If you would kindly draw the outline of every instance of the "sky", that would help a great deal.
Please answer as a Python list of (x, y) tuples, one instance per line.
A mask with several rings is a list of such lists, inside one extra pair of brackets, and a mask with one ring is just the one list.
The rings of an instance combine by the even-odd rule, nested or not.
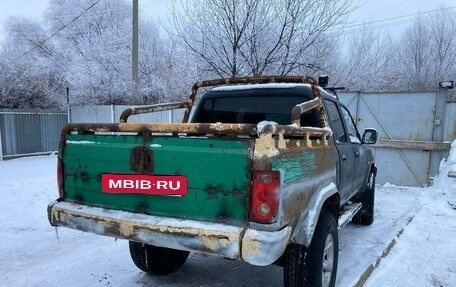
[[(398, 34), (411, 24), (417, 13), (428, 14), (428, 12), (443, 6), (456, 8), (456, 0), (360, 0), (362, 5), (355, 11), (351, 14), (347, 28), (348, 32), (355, 31), (364, 23), (368, 22), (381, 21), (373, 24), (389, 31), (393, 34)], [(48, 4), (48, 0), (0, 0), (0, 25), (11, 16), (20, 16), (38, 19), (42, 19), (45, 10)], [(152, 18), (158, 19), (165, 23), (169, 19), (169, 15), (167, 7), (172, 3), (172, 0), (139, 0), (140, 12)]]
[(420, 15), (424, 16), (428, 15), (433, 10), (445, 8), (452, 9), (456, 9), (456, 0), (374, 0), (364, 0), (364, 4), (358, 9), (353, 12), (350, 17), (347, 26), (347, 31), (355, 31), (360, 29), (364, 23), (369, 23), (374, 26), (391, 33), (393, 36), (397, 36), (408, 27), (412, 24), (416, 16)]

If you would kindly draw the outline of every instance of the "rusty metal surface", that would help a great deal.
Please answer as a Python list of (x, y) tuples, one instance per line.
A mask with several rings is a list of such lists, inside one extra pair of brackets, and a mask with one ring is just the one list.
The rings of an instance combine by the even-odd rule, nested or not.
[(247, 135), (254, 136), (257, 134), (255, 125), (247, 124), (229, 124), (215, 123), (211, 124), (201, 123), (190, 123), (186, 124), (180, 123), (171, 123), (167, 124), (163, 123), (141, 124), (135, 123), (123, 123), (115, 124), (109, 123), (83, 124), (69, 124), (64, 127), (61, 134), (60, 145), (61, 151), (65, 144), (66, 136), (67, 135), (73, 132), (85, 133), (114, 132), (132, 132), (141, 133), (142, 136), (147, 136), (151, 133), (169, 133), (173, 134), (184, 133), (198, 134), (229, 135)]
[(321, 107), (322, 103), (320, 98), (316, 98), (314, 99), (297, 105), (292, 109), (291, 118), (291, 123), (296, 125), (301, 126), (301, 114), (302, 114), (315, 108)]
[(67, 134), (74, 131), (75, 132), (146, 132), (169, 133), (195, 133), (202, 134), (200, 133), (225, 134), (237, 134), (256, 135), (256, 129), (255, 125), (247, 124), (236, 124), (208, 123), (190, 123), (186, 124), (178, 123), (153, 123), (149, 124), (131, 123), (123, 123), (115, 124), (107, 123), (93, 124), (87, 123), (89, 124), (69, 124), (62, 130)]
[[(202, 87), (223, 85), (244, 84), (273, 83), (306, 83), (311, 85), (313, 95), (315, 99), (301, 105), (294, 111), (293, 118), (299, 126), (297, 111), (304, 112), (310, 109), (315, 108), (319, 111), (321, 126), (327, 127), (327, 121), (321, 103), (321, 97), (317, 82), (314, 78), (306, 76), (261, 76), (253, 77), (226, 78), (202, 81), (195, 83), (192, 87), (188, 102), (182, 102), (161, 104), (125, 109), (120, 118), (120, 124), (103, 123), (95, 124), (69, 124), (62, 130), (60, 142), (60, 148), (64, 147), (66, 135), (72, 132), (86, 133), (107, 132), (138, 132), (145, 136), (149, 133), (192, 133), (197, 134), (232, 135), (242, 135), (257, 136), (257, 131), (255, 125), (243, 124), (225, 124), (217, 123), (213, 124), (201, 123), (187, 123), (198, 89)], [(180, 108), (185, 108), (182, 124), (127, 124), (128, 117), (132, 115)], [(331, 134), (326, 129), (310, 128), (296, 129), (292, 127), (284, 126), (278, 126), (264, 131), (286, 136), (311, 137), (318, 137), (323, 138)]]
[(214, 254), (233, 259), (240, 259), (240, 241), (245, 228), (221, 224), (169, 218), (101, 208), (66, 202), (52, 202), (48, 207), (48, 218), (51, 226), (60, 226), (106, 236), (136, 241), (163, 247)]
[[(280, 171), (282, 183), (280, 195), (280, 204), (277, 217), (279, 221), (267, 227), (258, 224), (252, 227), (261, 230), (277, 230), (284, 226), (291, 226), (295, 228), (300, 220), (306, 216), (311, 202), (317, 195), (321, 193), (321, 188), (331, 183), (336, 184), (336, 168), (334, 148), (329, 142), (328, 137), (331, 133), (331, 129), (286, 127), (280, 126), (278, 131), (276, 125), (265, 126), (265, 132), (256, 139), (252, 161), (252, 170), (276, 170)], [(280, 128), (302, 130), (305, 135), (313, 134), (315, 138), (311, 139), (306, 135), (302, 138), (284, 137), (285, 132)], [(305, 236), (298, 238), (303, 244)], [(272, 137), (273, 132), (278, 134), (278, 136)]]
[(54, 201), (48, 207), (48, 219), (52, 226), (61, 226), (102, 235), (131, 240), (164, 247), (214, 254), (228, 258), (242, 260), (254, 265), (263, 266), (270, 265), (281, 256), (287, 246), (291, 231), (290, 226), (278, 231), (268, 232), (263, 232), (241, 227), (222, 224), (168, 218), (87, 206), (74, 203)]
[(256, 266), (266, 266), (274, 263), (285, 251), (288, 245), (290, 236), (292, 231), (291, 227), (287, 226), (279, 231), (265, 232), (249, 229), (246, 230), (242, 239), (242, 247), (241, 256), (244, 261)]
[(131, 115), (147, 113), (163, 111), (175, 109), (180, 109), (184, 108), (188, 109), (190, 107), (190, 103), (188, 102), (175, 102), (171, 103), (168, 103), (158, 104), (146, 106), (136, 107), (132, 107), (125, 109), (122, 113), (120, 117), (120, 123), (127, 123), (128, 117)]
[[(109, 123), (83, 124), (69, 124), (64, 127), (61, 134), (60, 148), (64, 147), (66, 135), (75, 132), (83, 133), (112, 132), (134, 132), (141, 133), (142, 136), (147, 136), (151, 133), (170, 133), (175, 134), (180, 133), (225, 135), (240, 135), (257, 136), (258, 134), (256, 125), (248, 124), (198, 123), (154, 123), (150, 124), (124, 123), (115, 124)], [(309, 137), (318, 137), (323, 139), (331, 134), (331, 130), (327, 128), (299, 127), (279, 125), (268, 125), (263, 129), (262, 133), (281, 134), (286, 136)]]
[[(324, 190), (327, 185), (332, 184), (335, 188), (336, 180), (336, 171), (334, 154), (331, 146), (323, 146), (320, 144), (310, 148), (302, 149), (297, 148), (293, 151), (289, 151), (281, 154), (280, 158), (273, 163), (273, 168), (288, 171), (284, 176), (284, 183), (282, 187), (281, 198), (281, 205), (279, 210), (279, 214), (285, 224), (292, 226), (294, 231), (293, 240), (297, 243), (303, 244), (310, 243), (306, 241), (309, 237), (304, 235), (310, 231), (306, 229), (300, 230), (301, 226), (300, 222), (312, 222), (316, 224), (317, 219), (321, 206), (314, 205), (318, 200), (324, 198), (328, 191)], [(339, 205), (338, 201), (335, 205)]]
[(279, 134), (286, 136), (309, 138), (319, 138), (323, 140), (332, 135), (332, 130), (328, 128), (308, 127), (301, 127), (282, 125), (266, 124), (262, 130), (262, 133), (269, 133), (274, 135)]
[[(184, 123), (188, 121), (191, 111), (198, 89), (202, 87), (225, 85), (244, 84), (250, 84), (273, 83), (306, 83), (311, 85), (314, 98), (319, 98), (320, 94), (318, 86), (318, 82), (313, 78), (308, 76), (259, 76), (257, 77), (246, 77), (226, 78), (210, 80), (201, 81), (197, 82), (192, 86), (191, 93), (189, 97), (188, 101), (190, 105), (186, 110), (182, 122)], [(323, 113), (321, 118), (322, 126), (327, 126), (325, 118)], [(319, 110), (320, 113), (322, 110)]]
[(152, 150), (145, 146), (137, 146), (132, 149), (130, 157), (130, 166), (131, 170), (139, 174), (153, 172), (153, 157)]

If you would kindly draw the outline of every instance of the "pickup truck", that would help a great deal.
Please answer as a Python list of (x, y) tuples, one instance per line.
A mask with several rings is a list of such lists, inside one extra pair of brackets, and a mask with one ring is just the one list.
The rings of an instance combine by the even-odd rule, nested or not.
[[(372, 152), (363, 145), (376, 143), (377, 131), (368, 128), (361, 137), (347, 108), (333, 95), (322, 88), (314, 78), (297, 76), (271, 77), (262, 76), (220, 79), (196, 82), (187, 101), (131, 108), (123, 112), (118, 123), (68, 124), (61, 132), (57, 171), (59, 198), (48, 206), (49, 224), (127, 240), (133, 262), (141, 270), (157, 276), (172, 273), (184, 264), (190, 252), (211, 254), (260, 266), (275, 264), (283, 267), (284, 286), (334, 286), (337, 272), (338, 250), (338, 229), (349, 221), (365, 225), (372, 224), (374, 216), (375, 179), (377, 170)], [(127, 123), (130, 115), (178, 108), (185, 109), (182, 123)], [(203, 87), (206, 91), (192, 112), (198, 90)]]

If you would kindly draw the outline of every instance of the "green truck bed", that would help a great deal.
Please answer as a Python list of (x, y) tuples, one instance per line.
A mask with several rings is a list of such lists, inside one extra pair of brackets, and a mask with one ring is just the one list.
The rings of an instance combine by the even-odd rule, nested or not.
[[(238, 226), (244, 224), (248, 218), (250, 180), (250, 154), (254, 141), (249, 139), (238, 139), (166, 136), (156, 136), (146, 137), (135, 135), (87, 135), (71, 134), (67, 137), (65, 149), (61, 155), (64, 166), (64, 189), (66, 201), (106, 208), (169, 217), (224, 223)], [(146, 194), (115, 194), (102, 192), (102, 174), (145, 174), (171, 176), (178, 175), (186, 177), (188, 183), (187, 194), (183, 196), (173, 196)]]

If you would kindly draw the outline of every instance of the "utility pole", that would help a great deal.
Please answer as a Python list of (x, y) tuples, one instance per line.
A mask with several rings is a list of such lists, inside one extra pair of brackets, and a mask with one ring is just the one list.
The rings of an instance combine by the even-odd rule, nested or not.
[(70, 98), (70, 91), (69, 87), (66, 87), (66, 93), (67, 109), (67, 119), (68, 123), (71, 123), (71, 115)]
[(139, 67), (138, 60), (138, 0), (133, 0), (133, 12), (132, 35), (132, 71), (133, 93), (133, 99), (137, 100), (138, 98), (138, 83), (139, 79), (138, 74), (138, 65)]

